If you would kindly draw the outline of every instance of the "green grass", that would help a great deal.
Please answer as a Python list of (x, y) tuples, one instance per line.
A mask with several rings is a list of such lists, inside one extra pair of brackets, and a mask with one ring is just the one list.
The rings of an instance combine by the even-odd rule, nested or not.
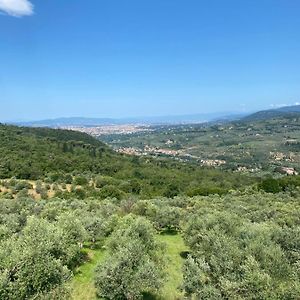
[[(158, 236), (158, 240), (166, 244), (166, 250), (165, 254), (167, 262), (166, 267), (167, 276), (165, 284), (160, 292), (160, 296), (154, 299), (169, 300), (183, 299), (183, 296), (179, 289), (182, 281), (182, 270), (183, 258), (179, 255), (187, 249), (180, 234), (162, 234)], [(83, 249), (87, 254), (89, 258), (88, 261), (79, 267), (71, 283), (72, 295), (72, 300), (96, 300), (96, 291), (94, 285), (94, 271), (98, 263), (102, 262), (105, 258), (106, 252), (102, 249), (93, 250), (88, 248)]]
[(104, 261), (106, 252), (102, 249), (97, 249), (93, 250), (88, 248), (83, 249), (87, 253), (89, 260), (85, 263), (79, 267), (75, 275), (71, 284), (72, 294), (72, 300), (96, 300), (96, 293), (95, 295), (96, 290), (94, 286), (94, 272), (96, 267), (98, 263)]
[(166, 244), (166, 253), (165, 253), (167, 261), (167, 276), (166, 283), (162, 289), (161, 294), (161, 299), (168, 300), (182, 299), (184, 295), (180, 292), (179, 288), (182, 282), (182, 272), (183, 258), (179, 255), (183, 252), (187, 250), (187, 248), (184, 243), (182, 238), (180, 234), (172, 235), (163, 234), (158, 237), (158, 239)]

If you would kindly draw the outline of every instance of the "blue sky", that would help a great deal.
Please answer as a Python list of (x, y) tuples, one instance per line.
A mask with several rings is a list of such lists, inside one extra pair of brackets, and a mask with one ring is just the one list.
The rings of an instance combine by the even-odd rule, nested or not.
[(0, 0), (0, 120), (39, 119), (66, 116), (105, 117), (115, 117), (169, 115), (209, 112), (254, 110), (277, 105), (300, 102), (300, 0), (104, 0), (31, 0)]

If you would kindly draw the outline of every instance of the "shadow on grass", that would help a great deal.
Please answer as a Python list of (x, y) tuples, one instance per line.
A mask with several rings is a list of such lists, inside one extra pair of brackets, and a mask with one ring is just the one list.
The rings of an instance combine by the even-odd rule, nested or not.
[(161, 233), (159, 234), (164, 235), (170, 235), (175, 236), (173, 235), (178, 235), (178, 231), (174, 229), (168, 229), (161, 231)]
[(84, 249), (99, 250), (103, 248), (104, 242), (102, 241), (97, 241), (99, 242), (91, 243), (93, 242), (88, 242), (84, 244)]
[(91, 251), (95, 251), (103, 249), (103, 245), (99, 243), (86, 243), (77, 256), (71, 264), (70, 266), (73, 271), (74, 275), (77, 275), (82, 273), (80, 269), (80, 267), (87, 263), (88, 263), (92, 262), (93, 258), (93, 252)]
[(81, 251), (78, 255), (76, 259), (73, 263), (72, 261), (71, 264), (70, 268), (74, 270), (73, 271), (74, 275), (81, 273), (79, 270), (79, 267), (85, 263), (89, 262), (90, 260), (90, 258), (87, 252), (85, 251)]
[(143, 298), (141, 299), (146, 300), (160, 300), (161, 298), (156, 295), (155, 295), (151, 293), (143, 293)]
[(186, 259), (187, 259), (189, 254), (190, 254), (190, 251), (184, 251), (180, 252), (180, 254), (181, 258)]

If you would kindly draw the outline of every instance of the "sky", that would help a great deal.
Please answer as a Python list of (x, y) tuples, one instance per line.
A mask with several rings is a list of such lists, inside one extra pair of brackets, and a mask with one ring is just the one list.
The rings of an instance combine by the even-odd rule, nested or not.
[(125, 117), (193, 114), (198, 113), (251, 111), (295, 103), (300, 101), (300, 0), (107, 0), (78, 0), (74, 1), (60, 0), (0, 0), (0, 121), (17, 120), (35, 120), (49, 118), (78, 116), (85, 117)]

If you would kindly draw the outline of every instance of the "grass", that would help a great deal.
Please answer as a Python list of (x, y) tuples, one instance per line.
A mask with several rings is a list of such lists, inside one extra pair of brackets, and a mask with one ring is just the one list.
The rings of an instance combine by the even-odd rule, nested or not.
[[(168, 300), (182, 299), (183, 296), (179, 289), (182, 281), (182, 269), (183, 259), (180, 254), (187, 250), (187, 249), (180, 234), (162, 234), (158, 236), (158, 240), (166, 244), (166, 251), (165, 255), (167, 260), (166, 269), (167, 275), (166, 282), (161, 291), (159, 297), (153, 299)], [(102, 249), (95, 249), (85, 248), (84, 250), (87, 254), (89, 258), (88, 261), (79, 267), (71, 283), (72, 295), (72, 300), (96, 300), (96, 291), (94, 285), (94, 271), (98, 263), (102, 262), (105, 258), (106, 252)]]
[(94, 271), (98, 263), (102, 262), (105, 258), (105, 254), (106, 254), (105, 250), (101, 249), (95, 249), (85, 248), (84, 250), (88, 256), (88, 261), (79, 267), (75, 275), (71, 284), (72, 294), (72, 300), (96, 300), (96, 291), (93, 280), (94, 276)]
[(184, 259), (179, 255), (183, 252), (187, 250), (187, 248), (184, 243), (182, 237), (178, 234), (174, 235), (166, 234), (158, 235), (158, 239), (166, 244), (166, 253), (165, 253), (167, 261), (167, 270), (166, 268), (167, 276), (166, 283), (161, 291), (161, 299), (168, 300), (182, 299), (184, 295), (180, 292), (179, 288), (182, 282), (182, 267)]

